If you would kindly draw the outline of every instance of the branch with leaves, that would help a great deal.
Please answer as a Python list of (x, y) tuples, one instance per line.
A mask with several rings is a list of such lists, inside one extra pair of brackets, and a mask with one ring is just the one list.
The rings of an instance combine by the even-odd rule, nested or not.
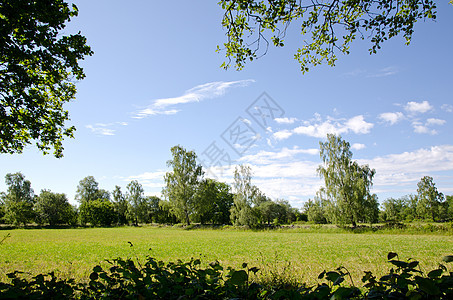
[(309, 70), (309, 66), (316, 66), (326, 61), (331, 67), (335, 65), (338, 53), (349, 54), (350, 45), (357, 37), (371, 40), (370, 53), (376, 53), (383, 42), (402, 33), (406, 41), (406, 45), (410, 43), (414, 29), (414, 25), (419, 19), (436, 19), (436, 6), (434, 1), (428, 0), (299, 0), (270, 0), (266, 1), (246, 0), (223, 0), (218, 3), (224, 11), (222, 24), (226, 31), (227, 40), (222, 47), (218, 46), (216, 51), (225, 51), (227, 60), (221, 66), (227, 70), (233, 63), (236, 70), (241, 70), (247, 61), (251, 61), (266, 54), (271, 43), (276, 47), (284, 47), (287, 30), (290, 25), (298, 22), (304, 37), (303, 45), (298, 49), (294, 56), (301, 66), (301, 71), (305, 73)]

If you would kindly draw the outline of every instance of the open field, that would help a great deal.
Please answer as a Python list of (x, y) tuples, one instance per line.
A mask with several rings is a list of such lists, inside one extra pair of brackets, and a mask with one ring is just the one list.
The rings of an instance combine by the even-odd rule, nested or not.
[(443, 256), (453, 254), (453, 235), (429, 235), (328, 233), (306, 232), (296, 230), (276, 231), (198, 230), (187, 230), (171, 228), (141, 227), (122, 227), (118, 228), (53, 229), (30, 229), (0, 230), (1, 237), (12, 234), (0, 247), (0, 280), (5, 280), (5, 274), (14, 270), (26, 271), (35, 274), (53, 271), (64, 277), (87, 278), (92, 267), (106, 259), (120, 257), (134, 257), (143, 258), (147, 255), (166, 261), (183, 260), (201, 257), (205, 264), (217, 259), (225, 266), (239, 267), (244, 262), (263, 268), (267, 265), (282, 267), (289, 262), (291, 271), (300, 281), (313, 282), (324, 269), (333, 270), (341, 265), (351, 271), (356, 284), (360, 285), (360, 281), (363, 271), (371, 271), (376, 274), (383, 274), (391, 267), (386, 262), (386, 256), (389, 251), (397, 252), (401, 259), (413, 258), (420, 261), (422, 270), (427, 271), (436, 268)]

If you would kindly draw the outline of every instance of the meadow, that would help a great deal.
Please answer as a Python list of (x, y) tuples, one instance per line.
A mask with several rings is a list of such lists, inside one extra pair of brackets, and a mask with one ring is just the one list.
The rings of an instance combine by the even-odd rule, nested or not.
[(200, 258), (204, 264), (217, 260), (224, 266), (239, 268), (245, 262), (262, 270), (261, 277), (272, 271), (285, 272), (303, 282), (315, 283), (318, 274), (325, 270), (333, 270), (340, 266), (346, 267), (351, 273), (355, 284), (359, 285), (364, 271), (371, 271), (375, 274), (382, 275), (390, 269), (386, 256), (391, 251), (398, 253), (401, 260), (411, 258), (420, 261), (420, 267), (424, 272), (436, 268), (444, 255), (453, 255), (453, 235), (425, 235), (364, 233), (360, 234), (337, 232), (292, 229), (268, 231), (230, 230), (200, 229), (186, 230), (176, 227), (140, 227), (56, 229), (28, 229), (0, 230), (1, 237), (11, 234), (0, 247), (0, 281), (6, 281), (6, 273), (16, 270), (28, 272), (33, 275), (53, 271), (62, 277), (69, 277), (81, 280), (86, 279), (95, 265), (116, 257), (143, 259), (148, 255), (164, 261), (188, 260), (193, 257)]

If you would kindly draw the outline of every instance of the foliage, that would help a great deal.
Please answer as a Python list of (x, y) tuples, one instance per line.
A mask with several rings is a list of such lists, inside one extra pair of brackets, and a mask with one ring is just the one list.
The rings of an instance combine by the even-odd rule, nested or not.
[(25, 225), (34, 219), (34, 213), (33, 209), (34, 199), (34, 193), (30, 181), (25, 179), (25, 176), (19, 172), (14, 174), (10, 173), (6, 174), (5, 178), (5, 182), (7, 186), (7, 192), (2, 194), (2, 198), (5, 221), (10, 224), (21, 224)]
[(153, 219), (156, 223), (163, 224), (173, 224), (177, 223), (177, 219), (175, 215), (173, 214), (170, 202), (165, 200), (160, 200), (158, 205), (158, 209), (155, 213), (153, 217)]
[(316, 224), (325, 224), (327, 223), (327, 219), (326, 219), (322, 201), (319, 197), (315, 197), (313, 200), (309, 199), (304, 205), (304, 210), (306, 213), (308, 217), (308, 221), (312, 222)]
[[(450, 299), (453, 295), (453, 272), (449, 272), (443, 264), (425, 275), (418, 267), (419, 262), (412, 260), (405, 261), (399, 260), (396, 253), (390, 252), (387, 257), (393, 266), (387, 274), (378, 278), (370, 272), (366, 272), (362, 279), (363, 289), (354, 286), (348, 269), (340, 267), (332, 271), (323, 271), (317, 278), (323, 281), (315, 285), (309, 285), (295, 281), (292, 277), (283, 277), (285, 274), (274, 274), (272, 281), (262, 282), (255, 275), (261, 271), (255, 267), (248, 267), (248, 263), (243, 263), (241, 269), (225, 268), (217, 261), (210, 263), (204, 268), (200, 259), (192, 259), (187, 262), (179, 261), (166, 263), (148, 257), (143, 264), (130, 259), (119, 259), (107, 260), (107, 266), (96, 265), (92, 270), (87, 284), (77, 283), (72, 279), (59, 279), (53, 273), (36, 275), (30, 281), (21, 276), (21, 272), (7, 273), (10, 283), (0, 283), (0, 299), (10, 299), (33, 298), (39, 299), (54, 298), (107, 299)], [(447, 256), (442, 260), (446, 263), (453, 261), (453, 256)], [(350, 285), (344, 284), (351, 279)]]
[(119, 186), (115, 186), (115, 188), (112, 194), (114, 207), (115, 207), (115, 212), (117, 216), (116, 224), (120, 225), (125, 224), (127, 223), (127, 219), (128, 203), (126, 198), (123, 194), (120, 187)]
[(128, 191), (126, 197), (128, 204), (128, 212), (135, 225), (138, 225), (139, 222), (143, 222), (146, 218), (146, 214), (147, 214), (144, 201), (144, 191), (142, 185), (136, 180), (130, 182), (127, 186)]
[(110, 201), (102, 199), (97, 199), (99, 200), (86, 201), (81, 204), (79, 208), (79, 212), (80, 220), (82, 224), (90, 223), (92, 226), (96, 226), (100, 225), (105, 226), (110, 226), (116, 220), (116, 216), (114, 206)]
[(230, 191), (230, 187), (228, 184), (211, 179), (208, 178), (201, 181), (197, 190), (193, 220), (194, 222), (218, 224), (230, 224), (230, 209), (233, 204), (233, 195)]
[(93, 176), (88, 176), (79, 181), (76, 192), (75, 199), (81, 203), (100, 199), (109, 200), (110, 198), (109, 192), (102, 189), (99, 189), (99, 185)]
[(36, 219), (39, 224), (47, 223), (51, 226), (59, 224), (66, 224), (75, 225), (77, 222), (77, 216), (74, 209), (68, 200), (65, 194), (53, 193), (49, 190), (42, 190), (39, 196), (36, 197), (36, 201), (34, 207), (36, 214)]
[(433, 178), (429, 176), (424, 176), (417, 185), (418, 187), (417, 191), (418, 195), (417, 212), (420, 218), (426, 219), (430, 219), (434, 221), (439, 220), (442, 213), (441, 209), (443, 209), (441, 205), (444, 199), (444, 195), (437, 190), (433, 181)]
[(356, 226), (357, 222), (377, 222), (378, 206), (376, 195), (371, 195), (370, 190), (375, 171), (367, 165), (360, 166), (356, 161), (352, 161), (352, 154), (349, 143), (341, 139), (341, 137), (328, 133), (326, 142), (320, 142), (320, 156), (323, 162), (318, 168), (319, 175), (324, 178), (325, 186), (326, 201), (332, 202), (332, 206), (336, 212), (336, 219), (342, 223), (348, 223)]
[(171, 148), (172, 155), (172, 159), (167, 161), (167, 166), (172, 168), (172, 171), (165, 174), (164, 179), (166, 185), (163, 189), (163, 195), (168, 199), (172, 206), (173, 213), (182, 221), (189, 225), (190, 223), (190, 215), (193, 213), (196, 206), (196, 193), (203, 173), (201, 165), (198, 165), (196, 159), (197, 157), (194, 151), (188, 151), (179, 145)]
[(231, 220), (234, 225), (246, 225), (250, 227), (256, 226), (258, 222), (258, 210), (251, 207), (261, 201), (257, 200), (261, 195), (259, 189), (251, 183), (252, 173), (250, 166), (240, 165), (235, 168), (234, 175), (234, 181), (233, 185), (234, 189), (234, 198), (233, 196), (234, 203), (231, 209)]
[(65, 122), (69, 120), (68, 111), (64, 110), (63, 105), (75, 98), (76, 89), (74, 79), (80, 80), (86, 77), (78, 62), (86, 56), (93, 54), (90, 47), (86, 45), (86, 38), (79, 33), (71, 35), (64, 34), (65, 23), (78, 14), (78, 8), (72, 4), (72, 9), (62, 0), (45, 0), (39, 1), (17, 0), (4, 0), (0, 6), (0, 75), (2, 79), (0, 85), (0, 153), (22, 153), (25, 146), (35, 141), (38, 148), (46, 155), (53, 147), (55, 157), (63, 157), (62, 141), (64, 137), (72, 137), (76, 127), (65, 127)]
[(349, 54), (350, 43), (358, 37), (362, 39), (369, 38), (371, 42), (370, 53), (376, 53), (383, 42), (402, 33), (408, 45), (414, 30), (414, 24), (419, 20), (436, 18), (436, 6), (433, 0), (402, 0), (394, 1), (390, 0), (368, 1), (338, 1), (308, 2), (292, 0), (270, 1), (244, 0), (240, 1), (230, 0), (223, 0), (218, 3), (224, 11), (222, 24), (226, 31), (227, 41), (224, 45), (224, 49), (218, 47), (218, 51), (225, 50), (228, 61), (222, 64), (223, 68), (228, 68), (233, 60), (237, 70), (242, 69), (247, 61), (252, 60), (266, 53), (270, 43), (277, 47), (283, 47), (285, 43), (284, 39), (290, 24), (299, 21), (301, 32), (304, 36), (304, 45), (298, 48), (294, 58), (300, 63), (303, 74), (309, 70), (309, 65), (315, 66), (324, 62), (334, 66), (338, 53)]

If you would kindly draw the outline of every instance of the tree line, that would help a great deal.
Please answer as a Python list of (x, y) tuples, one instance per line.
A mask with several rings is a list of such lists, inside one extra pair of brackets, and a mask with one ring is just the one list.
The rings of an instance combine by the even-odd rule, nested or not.
[(338, 136), (329, 133), (325, 142), (320, 142), (320, 156), (323, 162), (318, 169), (319, 176), (324, 179), (324, 186), (320, 188), (313, 199), (309, 199), (301, 209), (293, 208), (286, 199), (272, 200), (252, 183), (252, 168), (246, 165), (239, 165), (235, 168), (232, 185), (209, 178), (205, 178), (202, 166), (197, 163), (197, 157), (194, 151), (189, 151), (178, 145), (171, 148), (172, 159), (166, 162), (170, 170), (164, 175), (163, 199), (156, 196), (145, 196), (143, 186), (136, 180), (131, 181), (124, 192), (119, 185), (111, 192), (101, 188), (93, 176), (88, 176), (79, 181), (74, 199), (80, 204), (76, 207), (70, 204), (65, 194), (53, 192), (45, 189), (35, 195), (30, 183), (21, 172), (4, 176), (8, 191), (0, 193), (0, 222), (7, 224), (18, 224), (79, 225), (105, 226), (130, 224), (135, 225), (147, 223), (172, 224), (178, 223), (223, 224), (253, 227), (280, 224), (287, 224), (297, 221), (308, 221), (315, 223), (351, 224), (354, 228), (358, 223), (392, 222), (411, 221), (417, 219), (436, 221), (448, 221), (453, 219), (453, 196), (445, 196), (438, 191), (432, 177), (426, 176), (419, 181), (416, 195), (410, 195), (397, 199), (390, 198), (383, 201), (380, 210), (377, 195), (371, 193), (372, 181), (376, 171), (367, 165), (360, 165), (352, 159), (350, 144)]

